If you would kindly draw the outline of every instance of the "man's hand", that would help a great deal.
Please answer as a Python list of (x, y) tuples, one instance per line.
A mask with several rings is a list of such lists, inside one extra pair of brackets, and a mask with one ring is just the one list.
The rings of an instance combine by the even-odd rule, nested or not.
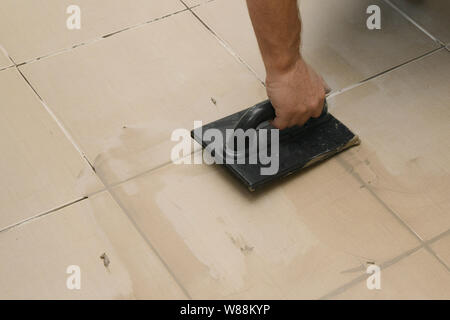
[(276, 117), (273, 122), (274, 126), (280, 129), (303, 124), (311, 117), (317, 117), (321, 114), (325, 98), (325, 92), (329, 90), (322, 78), (310, 67), (305, 63), (300, 54), (301, 32), (301, 22), (297, 0), (247, 0), (248, 8), (267, 73), (266, 84), (268, 95), (276, 112)]
[(272, 72), (267, 74), (266, 85), (268, 96), (272, 103), (276, 112), (276, 117), (271, 124), (278, 129), (283, 129), (297, 125), (303, 125), (309, 118), (313, 117), (317, 118), (321, 115), (325, 99), (326, 92), (330, 90), (322, 78), (310, 66), (305, 63), (303, 59), (298, 58), (292, 66), (283, 72)]

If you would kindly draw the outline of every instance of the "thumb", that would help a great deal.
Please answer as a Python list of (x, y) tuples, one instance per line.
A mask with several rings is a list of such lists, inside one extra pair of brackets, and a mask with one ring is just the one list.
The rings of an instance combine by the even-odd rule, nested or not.
[(285, 120), (279, 117), (276, 117), (271, 123), (274, 127), (280, 130), (282, 130), (288, 127), (288, 121)]

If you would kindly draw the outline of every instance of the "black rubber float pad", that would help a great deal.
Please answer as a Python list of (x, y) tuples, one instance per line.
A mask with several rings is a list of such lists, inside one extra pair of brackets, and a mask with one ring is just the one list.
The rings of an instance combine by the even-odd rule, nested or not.
[[(223, 165), (237, 177), (252, 191), (259, 187), (272, 181), (291, 174), (318, 162), (323, 161), (350, 147), (361, 144), (358, 136), (353, 133), (342, 123), (330, 114), (327, 120), (316, 126), (303, 129), (299, 127), (280, 131), (279, 156), (279, 169), (277, 174), (273, 175), (261, 175), (261, 168), (269, 165), (262, 165), (258, 159), (258, 164), (228, 164), (223, 161)], [(247, 110), (244, 110), (191, 131), (191, 137), (205, 148), (212, 142), (204, 141), (202, 135), (208, 129), (219, 129), (225, 138), (227, 129), (233, 129), (236, 123)]]

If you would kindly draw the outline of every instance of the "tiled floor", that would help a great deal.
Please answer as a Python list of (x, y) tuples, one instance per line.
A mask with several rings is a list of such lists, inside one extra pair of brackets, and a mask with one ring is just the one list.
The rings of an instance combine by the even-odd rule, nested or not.
[(58, 126), (34, 92), (15, 68), (11, 68), (0, 72), (0, 98), (2, 114), (0, 118), (0, 146), (3, 151), (0, 160), (2, 171), (0, 183), (1, 190), (0, 197), (0, 229), (81, 198), (88, 194), (102, 189), (103, 185)]
[(448, 22), (449, 18), (448, 14), (450, 10), (450, 1), (434, 0), (419, 1), (417, 0), (390, 0), (391, 4), (392, 4), (403, 12), (413, 20), (420, 27), (431, 34), (435, 38), (445, 44), (450, 44), (450, 29), (448, 26)]
[[(303, 53), (307, 60), (321, 73), (332, 89), (337, 90), (372, 76), (392, 67), (398, 65), (438, 47), (434, 41), (415, 27), (389, 6), (382, 1), (364, 0), (301, 0), (301, 6), (303, 22)], [(194, 9), (195, 13), (256, 72), (260, 79), (265, 80), (265, 72), (244, 0), (216, 0)], [(366, 20), (365, 9), (372, 4), (380, 5), (382, 12), (383, 26), (381, 30), (373, 31), (367, 29)], [(230, 17), (233, 17), (233, 23), (230, 23)]]
[[(186, 297), (160, 260), (136, 231), (132, 224), (108, 192), (102, 192), (85, 200), (78, 202), (30, 223), (19, 226), (6, 232), (0, 233), (0, 254), (2, 258), (0, 269), (0, 298), (68, 298), (72, 299), (83, 298), (182, 298)], [(80, 267), (82, 274), (81, 290), (67, 290), (65, 285), (67, 277), (66, 270), (69, 265), (76, 265)], [(105, 252), (110, 265), (100, 259)]]
[(389, 211), (373, 197), (367, 188), (361, 188), (361, 183), (352, 177), (338, 159), (332, 159), (316, 170), (310, 170), (299, 179), (293, 178), (255, 194), (251, 194), (220, 168), (169, 165), (118, 186), (111, 190), (124, 207), (129, 208), (131, 217), (178, 277), (182, 285), (196, 298), (216, 297), (251, 298), (255, 296), (277, 298), (318, 298), (353, 278), (353, 273), (342, 272), (362, 266), (368, 261), (386, 261), (419, 245), (419, 241), (395, 220)]
[(363, 182), (388, 207), (416, 232), (421, 239), (428, 240), (447, 230), (450, 223), (450, 199), (448, 191), (450, 190), (450, 91), (448, 90), (450, 82), (450, 53), (443, 49), (435, 53), (333, 98), (329, 100), (331, 112), (359, 133), (364, 143), (358, 148), (342, 154), (342, 159), (357, 178)]
[(233, 58), (197, 20), (191, 13), (186, 11), (167, 18), (117, 35), (87, 46), (34, 63), (24, 65), (19, 68), (45, 101), (49, 104), (73, 136), (103, 179), (109, 184), (117, 182), (169, 162), (173, 143), (170, 139), (172, 131), (178, 128), (190, 128), (195, 120), (201, 120), (206, 123), (242, 109), (246, 106), (254, 104), (266, 98), (264, 86), (246, 68)]
[(14, 62), (18, 64), (70, 48), (80, 44), (87, 43), (112, 33), (165, 16), (186, 8), (177, 0), (135, 0), (131, 1), (113, 0), (81, 0), (76, 2), (81, 10), (81, 30), (69, 30), (66, 26), (66, 21), (70, 15), (66, 13), (66, 9), (74, 2), (69, 0), (43, 0), (39, 1), (21, 0), (2, 0), (0, 11), (0, 39)]
[(381, 290), (367, 290), (366, 280), (355, 284), (336, 296), (337, 299), (441, 299), (448, 296), (449, 292), (448, 284), (450, 280), (450, 274), (431, 254), (424, 249), (420, 249), (419, 251), (415, 252), (393, 265), (385, 269), (382, 274), (382, 279)]
[[(65, 26), (67, 1), (5, 0), (0, 6), (0, 80), (0, 144), (3, 155), (0, 159), (0, 260), (0, 298), (227, 298), (325, 299), (450, 298), (450, 53), (444, 46), (450, 42), (450, 7), (438, 0), (416, 1), (303, 0), (301, 4), (304, 21), (304, 54), (334, 88), (329, 100), (331, 112), (360, 135), (362, 145), (308, 170), (251, 194), (222, 168), (204, 165), (176, 165), (171, 163), (171, 133), (178, 128), (192, 129), (195, 120), (212, 121), (265, 99), (264, 70), (243, 0), (200, 0), (104, 1), (79, 1), (82, 12), (82, 30), (69, 31)], [(370, 31), (365, 28), (366, 6), (376, 3), (382, 8), (382, 30)], [(368, 290), (366, 268), (374, 263), (381, 268), (381, 290)], [(68, 265), (81, 267), (81, 290), (69, 290), (66, 286)], [(18, 66), (12, 65), (6, 52)]]

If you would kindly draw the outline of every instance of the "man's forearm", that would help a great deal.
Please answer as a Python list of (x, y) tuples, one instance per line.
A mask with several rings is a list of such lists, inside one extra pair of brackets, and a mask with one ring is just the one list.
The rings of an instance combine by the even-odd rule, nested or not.
[(297, 0), (246, 0), (253, 25), (267, 73), (265, 84), (268, 96), (275, 110), (276, 117), (272, 122), (273, 126), (279, 129), (283, 129), (297, 125), (303, 125), (310, 117), (318, 117), (322, 114), (325, 98), (326, 84), (320, 75), (303, 60), (300, 53), (301, 33), (301, 22)]
[(260, 49), (268, 75), (275, 73), (282, 72), (291, 67), (300, 56), (301, 21), (300, 19), (297, 0), (247, 0), (248, 8)]

